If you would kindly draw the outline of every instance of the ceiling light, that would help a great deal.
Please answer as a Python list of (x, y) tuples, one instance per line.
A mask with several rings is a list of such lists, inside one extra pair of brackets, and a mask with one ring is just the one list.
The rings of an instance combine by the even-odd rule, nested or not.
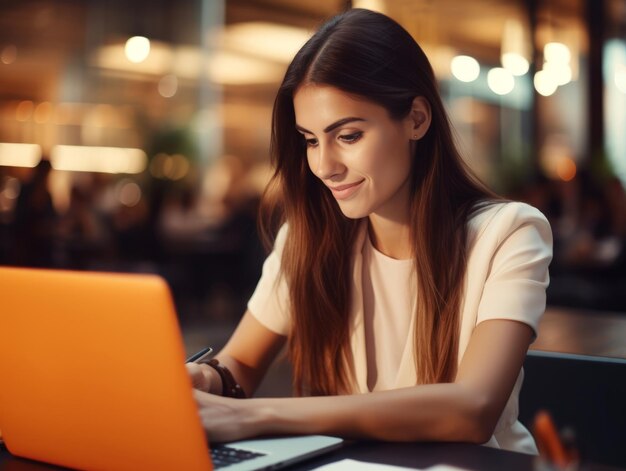
[(52, 167), (57, 170), (95, 172), (118, 174), (119, 173), (127, 173), (131, 174), (140, 173), (146, 168), (147, 162), (147, 156), (141, 149), (127, 148), (101, 147), (59, 145), (52, 147), (50, 158)]
[(221, 51), (213, 55), (211, 60), (208, 64), (208, 76), (213, 82), (223, 84), (241, 85), (253, 83), (270, 83), (279, 82), (285, 71), (283, 66), (257, 58), (229, 52), (225, 51)]
[(16, 143), (0, 143), (0, 165), (16, 167), (26, 167), (33, 168), (41, 161), (42, 151), (40, 146), (36, 144)]
[(353, 8), (359, 8), (366, 9), (383, 13), (386, 13), (386, 9), (384, 0), (353, 0), (352, 3)]
[(306, 41), (310, 38), (312, 33), (303, 28), (266, 22), (248, 22), (229, 25), (219, 33), (219, 43), (222, 49), (259, 58), (288, 64)]

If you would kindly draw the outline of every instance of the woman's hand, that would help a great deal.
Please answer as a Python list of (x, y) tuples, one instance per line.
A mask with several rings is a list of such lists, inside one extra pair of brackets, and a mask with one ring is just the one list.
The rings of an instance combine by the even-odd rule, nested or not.
[(261, 426), (264, 408), (253, 406), (254, 400), (246, 400), (221, 397), (194, 389), (194, 397), (198, 405), (202, 425), (210, 442), (224, 442), (238, 440), (259, 435), (261, 431)]
[(192, 381), (193, 388), (207, 393), (216, 394), (220, 394), (222, 388), (221, 379), (217, 373), (209, 365), (190, 362), (185, 365)]

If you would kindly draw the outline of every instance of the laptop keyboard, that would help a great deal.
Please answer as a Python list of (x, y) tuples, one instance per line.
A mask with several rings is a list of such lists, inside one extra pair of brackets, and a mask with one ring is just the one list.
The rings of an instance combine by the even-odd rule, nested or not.
[(223, 468), (240, 462), (263, 456), (266, 454), (225, 446), (217, 446), (211, 448), (211, 458), (215, 469)]

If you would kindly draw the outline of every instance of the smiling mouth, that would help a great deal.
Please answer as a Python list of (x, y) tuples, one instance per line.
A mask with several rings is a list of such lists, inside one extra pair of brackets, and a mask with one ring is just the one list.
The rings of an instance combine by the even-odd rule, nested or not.
[(341, 200), (346, 199), (353, 195), (360, 187), (360, 185), (366, 180), (361, 180), (361, 181), (344, 185), (333, 187), (329, 187), (333, 195), (337, 200)]

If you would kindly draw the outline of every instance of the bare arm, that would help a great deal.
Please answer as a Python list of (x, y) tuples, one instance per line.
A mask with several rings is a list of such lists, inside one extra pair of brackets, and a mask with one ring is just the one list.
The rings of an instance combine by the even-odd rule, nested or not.
[[(246, 311), (239, 324), (226, 345), (215, 357), (230, 370), (236, 380), (242, 387), (248, 397), (252, 396), (277, 354), (285, 343), (285, 337), (272, 332), (256, 320), (250, 312)], [(198, 389), (215, 394), (221, 394), (222, 384), (220, 377), (213, 368), (205, 364), (188, 364), (187, 367), (191, 375), (194, 386)]]
[(389, 440), (411, 440), (462, 441), (483, 443), (489, 439), (512, 391), (532, 336), (532, 329), (524, 324), (507, 320), (489, 320), (478, 325), (474, 331), (453, 383), (418, 386), (389, 391), (359, 395), (326, 397), (238, 400), (220, 398), (200, 393), (196, 395), (204, 425), (212, 439), (220, 441), (273, 433), (294, 434), (322, 433), (347, 437)]

